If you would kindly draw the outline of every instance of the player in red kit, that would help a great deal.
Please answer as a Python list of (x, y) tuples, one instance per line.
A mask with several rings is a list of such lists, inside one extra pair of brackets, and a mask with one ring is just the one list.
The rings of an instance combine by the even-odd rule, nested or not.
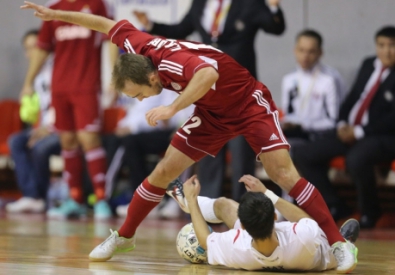
[(26, 1), (24, 7), (34, 9), (36, 16), (44, 20), (58, 20), (76, 24), (108, 34), (112, 41), (127, 52), (118, 59), (113, 71), (113, 81), (116, 88), (129, 96), (140, 100), (160, 93), (164, 87), (180, 94), (171, 105), (158, 107), (147, 112), (146, 117), (149, 125), (156, 125), (157, 121), (171, 118), (174, 114), (192, 104), (197, 105), (191, 118), (177, 131), (164, 157), (152, 172), (137, 189), (129, 206), (128, 215), (119, 231), (113, 231), (106, 241), (96, 247), (89, 256), (92, 261), (107, 261), (117, 252), (129, 251), (135, 249), (135, 233), (138, 226), (145, 217), (162, 199), (169, 183), (179, 176), (184, 170), (207, 154), (214, 155), (229, 140), (238, 135), (243, 135), (252, 147), (271, 179), (291, 194), (296, 200), (301, 208), (314, 218), (326, 234), (338, 263), (337, 271), (341, 273), (349, 272), (355, 268), (357, 261), (357, 249), (352, 243), (345, 241), (339, 232), (322, 197), (312, 184), (299, 176), (289, 156), (289, 146), (282, 133), (278, 119), (278, 112), (267, 88), (251, 76), (248, 71), (224, 53), (210, 46), (184, 41), (155, 37), (139, 31), (127, 21), (116, 22), (102, 17), (80, 13), (52, 10)]
[[(59, 21), (48, 21), (43, 23), (39, 34), (37, 48), (34, 55), (34, 59), (30, 64), (21, 94), (29, 94), (33, 93), (31, 83), (44, 61), (50, 53), (54, 52), (55, 58), (52, 79), (52, 104), (55, 110), (55, 129), (59, 131), (62, 149), (62, 154), (65, 164), (65, 176), (70, 188), (70, 199), (66, 201), (58, 208), (49, 209), (47, 213), (48, 217), (56, 217), (63, 218), (72, 215), (86, 215), (86, 209), (83, 203), (82, 181), (83, 163), (83, 155), (84, 153), (88, 170), (98, 201), (94, 208), (94, 215), (96, 219), (108, 218), (112, 216), (112, 212), (105, 199), (105, 188), (106, 156), (101, 144), (99, 133), (101, 126), (100, 95), (101, 87), (101, 45), (105, 37), (102, 33), (94, 31), (84, 27)], [(78, 11), (88, 14), (95, 14), (107, 17), (108, 12), (103, 0), (54, 0), (49, 2), (48, 6), (55, 9)]]

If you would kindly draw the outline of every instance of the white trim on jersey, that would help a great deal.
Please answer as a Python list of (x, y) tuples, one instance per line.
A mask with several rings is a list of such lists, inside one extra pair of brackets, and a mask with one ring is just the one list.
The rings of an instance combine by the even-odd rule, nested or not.
[[(266, 108), (268, 114), (272, 114), (275, 123), (281, 139), (285, 144), (289, 145), (284, 136), (282, 132), (279, 120), (279, 114), (277, 110), (273, 112), (271, 111), (269, 102), (263, 97), (263, 95), (262, 91), (256, 89), (252, 96), (257, 99), (257, 104)], [(272, 146), (268, 147), (271, 148)]]
[(124, 42), (124, 47), (127, 49), (128, 53), (132, 53), (134, 54), (136, 53), (134, 49), (129, 40), (129, 39), (126, 38)]
[(167, 60), (163, 59), (161, 62), (161, 64), (164, 63), (168, 63), (166, 64), (172, 66), (177, 67), (182, 70), (183, 68), (183, 66), (177, 63)]
[(175, 74), (182, 76), (183, 74), (183, 66), (177, 63), (167, 60), (163, 59), (165, 60), (162, 60), (158, 67), (158, 71), (168, 71)]
[(270, 105), (264, 97), (262, 91), (256, 89), (252, 96), (256, 99), (258, 105), (259, 105), (265, 108), (267, 113), (272, 115), (278, 132), (282, 143), (279, 143), (264, 147), (261, 147), (261, 149), (260, 153), (256, 155), (256, 160), (259, 161), (259, 156), (262, 152), (272, 148), (274, 147), (286, 145), (289, 146), (289, 144), (286, 140), (281, 129), (280, 123), (279, 120), (279, 114), (277, 110), (273, 112), (270, 108)]
[(126, 24), (130, 22), (126, 22), (124, 23), (120, 26), (119, 26), (115, 32), (113, 34), (110, 39), (112, 42), (112, 40), (114, 36), (118, 31), (118, 30), (124, 26)]
[(279, 112), (276, 110), (274, 113), (275, 119), (274, 119), (279, 133), (280, 135), (281, 140), (287, 144), (289, 145), (282, 131), (281, 124), (280, 126)]
[(186, 140), (186, 144), (190, 147), (194, 149), (204, 153), (213, 157), (215, 157), (215, 156), (211, 154), (200, 149), (193, 146), (188, 143), (188, 138), (178, 132), (176, 132), (177, 135)]
[(157, 195), (146, 190), (143, 186), (144, 185), (140, 185), (137, 189), (136, 191), (143, 199), (154, 202), (160, 202), (162, 199), (164, 195)]
[(182, 76), (183, 74), (182, 75), (182, 70), (176, 68), (165, 64), (160, 64), (158, 67), (158, 71), (168, 71), (172, 73), (177, 74)]

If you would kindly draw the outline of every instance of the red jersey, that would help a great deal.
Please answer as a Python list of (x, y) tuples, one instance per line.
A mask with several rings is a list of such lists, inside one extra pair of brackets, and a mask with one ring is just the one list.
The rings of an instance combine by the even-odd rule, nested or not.
[[(98, 93), (101, 89), (101, 46), (104, 36), (100, 33), (75, 25), (55, 20), (53, 21), (44, 21), (41, 28), (38, 39), (38, 47), (47, 51), (53, 51), (55, 54), (52, 83), (52, 93)], [(78, 11), (108, 17), (108, 13), (105, 5), (102, 0), (77, 0), (73, 1), (63, 0), (53, 0), (48, 3), (49, 7), (56, 10), (61, 10)]]
[[(185, 88), (195, 73), (202, 68), (209, 66), (215, 67), (219, 74), (219, 78), (207, 94), (193, 104), (213, 113), (218, 117), (227, 118), (240, 116), (246, 106), (245, 99), (253, 93), (257, 82), (249, 72), (232, 58), (214, 47), (187, 41), (176, 40), (153, 36), (138, 30), (130, 23), (126, 20), (122, 20), (115, 25), (111, 30), (109, 35), (112, 42), (116, 44), (127, 52), (139, 54), (149, 57), (158, 71), (159, 77), (164, 88), (175, 91), (180, 94)], [(271, 94), (267, 91), (269, 98)]]

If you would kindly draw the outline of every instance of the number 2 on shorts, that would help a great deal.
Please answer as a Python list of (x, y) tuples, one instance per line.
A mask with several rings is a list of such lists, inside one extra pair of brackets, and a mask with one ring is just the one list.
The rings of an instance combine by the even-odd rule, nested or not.
[(201, 119), (199, 117), (195, 116), (191, 118), (191, 120), (193, 123), (187, 125), (182, 127), (182, 129), (183, 129), (185, 133), (190, 134), (191, 132), (191, 130), (189, 129), (195, 128), (201, 125)]

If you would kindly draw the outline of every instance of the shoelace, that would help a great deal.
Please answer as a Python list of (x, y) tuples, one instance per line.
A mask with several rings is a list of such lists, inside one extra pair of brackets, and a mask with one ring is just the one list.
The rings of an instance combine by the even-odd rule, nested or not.
[(109, 229), (111, 233), (111, 235), (100, 245), (104, 250), (108, 250), (106, 249), (109, 247), (104, 245), (111, 239), (115, 237), (114, 231), (111, 229)]
[(336, 257), (337, 260), (339, 261), (343, 261), (345, 257), (344, 253), (344, 249), (341, 247), (336, 247), (333, 252)]
[(175, 190), (176, 195), (182, 195), (180, 196), (184, 197), (183, 190), (183, 185), (177, 178), (174, 183), (176, 188), (173, 187), (174, 192)]

